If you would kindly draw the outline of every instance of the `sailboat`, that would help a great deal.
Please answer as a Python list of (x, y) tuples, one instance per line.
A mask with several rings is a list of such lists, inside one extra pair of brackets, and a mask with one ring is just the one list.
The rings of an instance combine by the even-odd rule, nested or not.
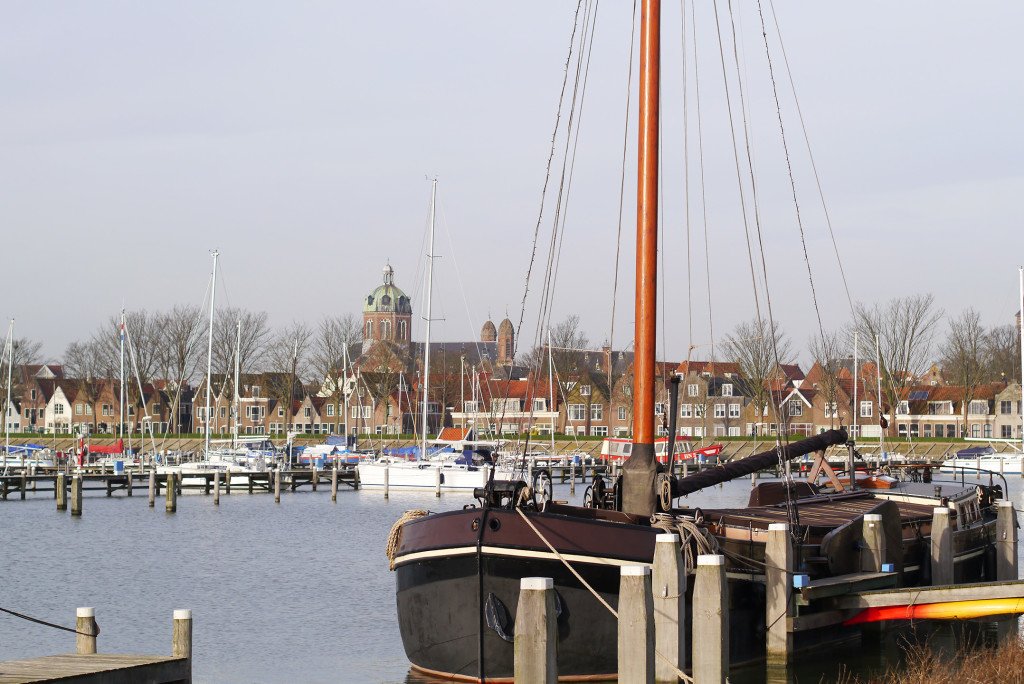
[[(730, 659), (740, 662), (763, 657), (766, 622), (764, 564), (769, 524), (790, 523), (800, 571), (813, 581), (859, 570), (858, 559), (841, 540), (869, 513), (881, 514), (896, 572), (904, 586), (927, 582), (928, 535), (933, 506), (939, 503), (930, 485), (921, 485), (912, 504), (879, 498), (863, 490), (823, 493), (811, 483), (788, 480), (760, 484), (751, 492), (752, 505), (730, 509), (677, 508), (672, 503), (678, 497), (848, 442), (846, 429), (833, 430), (686, 477), (659, 470), (655, 450), (656, 293), (658, 249), (660, 10), (659, 0), (641, 0), (636, 266), (635, 357), (633, 369), (633, 446), (619, 476), (608, 485), (608, 496), (594, 497), (591, 508), (550, 501), (538, 505), (523, 481), (493, 479), (477, 493), (478, 505), (432, 514), (410, 511), (393, 526), (387, 549), (395, 576), (398, 623), (405, 651), (415, 670), (446, 679), (479, 682), (511, 682), (514, 670), (514, 613), (522, 577), (553, 578), (558, 629), (557, 668), (560, 677), (577, 681), (616, 679), (618, 622), (610, 607), (617, 605), (621, 566), (652, 563), (657, 533), (678, 529), (693, 555), (712, 549), (724, 555), (729, 582)], [(999, 488), (946, 486), (943, 504), (973, 513), (958, 520), (965, 544), (957, 549), (956, 582), (986, 578), (986, 550), (994, 535), (993, 505)], [(819, 616), (824, 626), (795, 634), (797, 646), (849, 636), (850, 631)]]
[(429, 440), (428, 406), (429, 402), (432, 288), (434, 253), (434, 239), (437, 179), (432, 179), (431, 193), (427, 266), (424, 363), (421, 399), (420, 444), (416, 460), (406, 460), (383, 452), (377, 459), (360, 461), (356, 466), (361, 488), (376, 489), (384, 488), (402, 490), (431, 490), (472, 492), (484, 486), (491, 477), (493, 463), (480, 462), (480, 445), (473, 440), (465, 440), (466, 435), (459, 435), (459, 439)]

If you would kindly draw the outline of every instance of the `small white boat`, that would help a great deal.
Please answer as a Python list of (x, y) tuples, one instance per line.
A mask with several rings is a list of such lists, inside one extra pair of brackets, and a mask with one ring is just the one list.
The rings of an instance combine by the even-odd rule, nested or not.
[(434, 491), (440, 483), (440, 491), (469, 491), (484, 486), (490, 477), (492, 466), (461, 462), (457, 459), (449, 459), (418, 461), (406, 461), (384, 458), (371, 461), (361, 462), (356, 466), (359, 478), (360, 487), (368, 489), (383, 489), (386, 476), (388, 489)]
[(1017, 452), (997, 453), (991, 445), (982, 447), (971, 447), (958, 451), (953, 458), (943, 461), (940, 471), (944, 473), (958, 473), (962, 471), (968, 476), (975, 472), (987, 471), (1005, 474), (1024, 474), (1024, 454)]

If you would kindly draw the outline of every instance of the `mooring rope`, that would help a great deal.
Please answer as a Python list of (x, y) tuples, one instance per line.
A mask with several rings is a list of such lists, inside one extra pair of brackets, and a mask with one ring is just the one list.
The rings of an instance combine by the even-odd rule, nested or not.
[(6, 608), (0, 607), (0, 612), (2, 612), (27, 621), (83, 636), (98, 636), (100, 632), (99, 624), (94, 622), (95, 629), (95, 633), (81, 632), (74, 628), (67, 627), (37, 618)]
[(404, 512), (400, 518), (393, 524), (388, 536), (386, 547), (386, 554), (389, 560), (389, 569), (393, 571), (395, 568), (395, 557), (401, 536), (401, 532), (405, 524), (410, 521), (428, 515), (429, 511), (421, 509), (412, 509)]

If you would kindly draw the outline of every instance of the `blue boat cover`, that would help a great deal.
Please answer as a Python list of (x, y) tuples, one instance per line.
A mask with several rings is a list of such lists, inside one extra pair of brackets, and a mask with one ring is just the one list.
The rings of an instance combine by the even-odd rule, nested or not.
[(994, 448), (990, 446), (977, 446), (963, 449), (956, 452), (957, 458), (975, 458), (981, 456), (993, 455), (995, 452)]

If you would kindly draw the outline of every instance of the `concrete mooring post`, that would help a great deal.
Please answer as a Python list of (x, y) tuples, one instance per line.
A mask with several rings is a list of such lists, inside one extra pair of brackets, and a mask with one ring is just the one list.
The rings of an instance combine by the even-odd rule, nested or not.
[(192, 634), (192, 613), (190, 609), (176, 609), (173, 613), (172, 644), (172, 656), (188, 659), (188, 676), (185, 684), (190, 684), (191, 680)]
[(157, 489), (156, 478), (156, 471), (155, 468), (149, 472), (148, 502), (149, 507), (155, 507), (156, 487)]
[(555, 684), (558, 678), (557, 667), (557, 621), (553, 583), (552, 578), (536, 577), (521, 578), (515, 625), (514, 650), (514, 678), (516, 682), (527, 682), (541, 684)]
[(63, 511), (67, 510), (67, 494), (66, 475), (63, 473), (58, 473), (55, 480), (56, 509), (59, 511)]
[(685, 622), (686, 610), (686, 573), (681, 554), (680, 535), (673, 533), (657, 535), (652, 573), (655, 631), (655, 682), (676, 684), (678, 680), (677, 670), (681, 671), (685, 667), (686, 647)]
[(621, 566), (618, 611), (618, 663), (620, 684), (653, 684), (655, 653), (654, 613), (651, 568), (645, 565)]
[(220, 501), (221, 485), (221, 471), (215, 471), (214, 474), (214, 486), (213, 484), (214, 505), (219, 505)]
[(168, 473), (167, 476), (165, 491), (166, 491), (165, 506), (165, 511), (169, 513), (176, 513), (177, 489), (177, 477), (175, 473)]
[(885, 537), (881, 514), (868, 514), (863, 515), (862, 523), (861, 558), (860, 569), (865, 572), (881, 572), (886, 554)]
[(953, 556), (952, 533), (949, 507), (942, 506), (933, 509), (933, 513), (930, 542), (931, 578), (933, 586), (954, 584), (954, 570)]
[(728, 589), (725, 567), (725, 557), (721, 555), (699, 555), (697, 562), (692, 612), (693, 634), (699, 635), (700, 647), (692, 649), (691, 663), (695, 684), (724, 684), (728, 675), (729, 653), (729, 628)]
[(72, 478), (71, 489), (71, 516), (81, 516), (82, 514), (83, 497), (82, 488), (82, 476), (77, 474)]
[(332, 502), (337, 502), (338, 482), (338, 468), (337, 463), (334, 463), (331, 473), (331, 498)]
[(794, 613), (792, 597), (792, 581), (794, 565), (794, 555), (788, 523), (770, 523), (765, 555), (766, 569), (766, 653), (769, 666), (787, 665), (793, 649), (793, 636), (789, 629), (788, 620)]
[(76, 652), (80, 655), (91, 655), (97, 653), (97, 633), (94, 608), (90, 607), (79, 607), (76, 611)]
[(1018, 559), (1017, 555), (1018, 539), (1018, 534), (1015, 510), (1012, 502), (1008, 500), (999, 500), (997, 504), (996, 549), (996, 581), (1018, 580)]

